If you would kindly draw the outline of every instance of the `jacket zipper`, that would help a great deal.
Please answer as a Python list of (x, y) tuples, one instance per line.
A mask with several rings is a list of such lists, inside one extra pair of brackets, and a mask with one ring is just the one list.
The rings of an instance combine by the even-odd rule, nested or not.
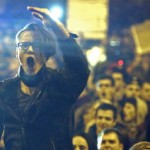
[(26, 145), (25, 138), (25, 132), (24, 123), (24, 119), (21, 108), (21, 107), (19, 102), (19, 108), (21, 121), (21, 131), (22, 137), (23, 149), (24, 149)]
[(53, 141), (51, 140), (53, 150), (57, 150), (55, 148), (55, 145)]

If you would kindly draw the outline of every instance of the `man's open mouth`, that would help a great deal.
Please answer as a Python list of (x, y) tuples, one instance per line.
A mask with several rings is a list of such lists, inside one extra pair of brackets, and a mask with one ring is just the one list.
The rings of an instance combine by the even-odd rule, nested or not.
[(27, 61), (27, 65), (31, 68), (33, 68), (35, 64), (35, 61), (33, 57), (28, 57), (26, 61)]

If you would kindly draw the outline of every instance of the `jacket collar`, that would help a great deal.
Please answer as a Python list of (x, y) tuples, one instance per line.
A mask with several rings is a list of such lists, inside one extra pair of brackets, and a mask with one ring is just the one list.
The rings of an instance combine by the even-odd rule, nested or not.
[(44, 65), (36, 75), (30, 76), (25, 73), (21, 65), (18, 70), (18, 75), (21, 81), (29, 87), (36, 87), (40, 85), (40, 84), (44, 79), (44, 75), (46, 71), (46, 66)]

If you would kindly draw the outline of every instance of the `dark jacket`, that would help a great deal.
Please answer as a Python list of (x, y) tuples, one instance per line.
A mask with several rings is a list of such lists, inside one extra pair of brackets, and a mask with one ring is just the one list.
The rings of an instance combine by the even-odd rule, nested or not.
[[(122, 139), (124, 147), (124, 150), (129, 150), (129, 148), (131, 145), (129, 141), (128, 132), (127, 128), (121, 123), (117, 122), (117, 123), (113, 128), (117, 129), (121, 134), (122, 135)], [(96, 126), (97, 125), (94, 125), (90, 127), (88, 134), (90, 134), (92, 138), (93, 138), (96, 143), (97, 141)]]
[[(34, 95), (30, 96), (25, 94), (20, 90), (20, 86), (21, 74), (20, 74), (13, 78), (6, 80), (1, 83), (0, 90), (0, 105), (1, 115), (0, 119), (1, 129), (0, 131), (2, 132), (4, 126), (4, 138), (6, 149), (7, 150), (68, 150), (72, 149), (70, 137), (69, 132), (69, 114), (70, 108), (84, 88), (85, 87), (89, 72), (87, 62), (82, 52), (76, 43), (72, 38), (70, 38), (60, 43), (60, 48), (63, 54), (65, 63), (65, 70), (54, 70), (46, 68), (42, 70), (40, 83), (38, 91)], [(21, 109), (20, 103), (21, 99), (28, 100), (27, 104), (24, 108), (24, 110)]]

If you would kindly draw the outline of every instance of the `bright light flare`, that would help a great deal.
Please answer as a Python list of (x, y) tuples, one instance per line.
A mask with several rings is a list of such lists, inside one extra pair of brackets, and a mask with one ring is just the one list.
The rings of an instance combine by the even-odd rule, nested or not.
[(55, 6), (51, 8), (50, 9), (51, 14), (54, 19), (58, 19), (58, 20), (62, 18), (63, 14), (63, 11), (61, 7), (59, 6)]
[(107, 57), (106, 56), (105, 51), (103, 47), (94, 47), (92, 48), (88, 50), (87, 49), (86, 56), (88, 61), (91, 66), (94, 67), (99, 61), (102, 62), (106, 61)]

